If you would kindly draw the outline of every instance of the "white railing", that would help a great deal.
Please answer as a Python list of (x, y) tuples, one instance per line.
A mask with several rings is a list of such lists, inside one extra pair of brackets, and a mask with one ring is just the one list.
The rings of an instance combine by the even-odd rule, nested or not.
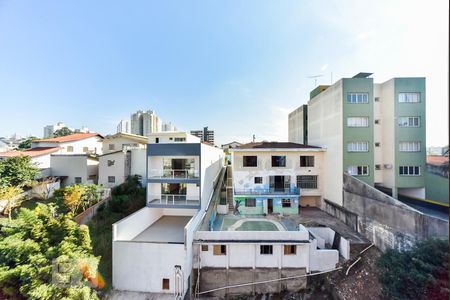
[(199, 171), (194, 169), (154, 169), (148, 171), (148, 178), (178, 178), (185, 179), (198, 178), (199, 176)]
[(149, 198), (149, 204), (175, 205), (189, 205), (196, 206), (200, 205), (199, 197), (183, 195), (171, 194), (162, 194), (160, 195), (150, 195)]

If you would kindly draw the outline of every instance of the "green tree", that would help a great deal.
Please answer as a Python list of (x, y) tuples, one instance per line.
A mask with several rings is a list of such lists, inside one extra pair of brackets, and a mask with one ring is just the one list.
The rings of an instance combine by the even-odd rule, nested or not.
[(34, 139), (38, 139), (36, 137), (32, 136), (21, 142), (18, 146), (19, 149), (27, 149), (31, 148), (31, 144)]
[[(92, 256), (92, 249), (89, 234), (89, 229), (84, 225), (78, 226), (68, 215), (55, 213), (55, 206), (39, 204), (33, 211), (25, 208), (20, 209), (17, 218), (5, 223), (0, 228), (0, 293), (11, 299), (23, 298), (32, 299), (98, 299), (95, 291), (89, 283), (101, 283), (100, 277), (96, 270), (100, 258)], [(79, 278), (75, 281), (66, 281), (71, 278)], [(102, 283), (97, 285), (102, 288)]]
[(63, 127), (63, 128), (56, 130), (53, 134), (54, 137), (60, 137), (70, 135), (74, 133), (74, 132), (67, 127)]
[(64, 199), (64, 203), (67, 207), (73, 214), (77, 212), (79, 208), (82, 204), (83, 199), (83, 195), (84, 195), (86, 190), (85, 186), (79, 185), (75, 185), (69, 186), (65, 188), (64, 189), (63, 195)]
[(36, 176), (39, 172), (39, 169), (35, 166), (33, 164), (30, 156), (19, 156), (15, 157), (10, 157), (6, 159), (0, 161), (0, 185), (4, 186), (6, 185), (17, 186), (21, 186), (19, 187), (30, 185), (34, 180)]
[(24, 201), (24, 197), (22, 195), (23, 191), (22, 188), (15, 186), (0, 186), (0, 201), (6, 202), (6, 204), (3, 211), (3, 214), (7, 214), (9, 219), (11, 220), (11, 214), (13, 209), (20, 206), (23, 201)]
[(377, 263), (381, 270), (379, 280), (382, 285), (383, 293), (388, 299), (449, 299), (448, 254), (449, 245), (448, 240), (432, 239), (419, 242), (410, 249), (405, 251), (389, 250), (380, 257)]

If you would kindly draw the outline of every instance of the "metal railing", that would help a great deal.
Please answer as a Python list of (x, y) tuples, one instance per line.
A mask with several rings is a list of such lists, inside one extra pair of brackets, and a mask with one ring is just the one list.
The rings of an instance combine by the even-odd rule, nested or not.
[(234, 189), (234, 194), (237, 195), (266, 195), (270, 194), (275, 195), (299, 195), (301, 191), (297, 188), (270, 188), (268, 189)]
[(196, 206), (200, 205), (200, 203), (199, 198), (197, 198), (185, 195), (171, 194), (162, 194), (160, 195), (150, 195), (149, 198), (149, 204), (175, 205), (189, 205)]
[(149, 170), (148, 175), (149, 178), (178, 178), (185, 179), (198, 178), (199, 176), (199, 171), (194, 169), (156, 169), (152, 170)]

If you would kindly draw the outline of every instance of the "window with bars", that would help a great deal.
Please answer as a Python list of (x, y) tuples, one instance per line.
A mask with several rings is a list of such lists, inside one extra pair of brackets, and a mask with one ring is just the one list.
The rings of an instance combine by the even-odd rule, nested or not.
[(254, 183), (257, 184), (262, 184), (263, 182), (262, 177), (254, 177)]
[(272, 167), (286, 167), (286, 156), (272, 156)]
[(347, 151), (350, 152), (367, 152), (369, 151), (368, 146), (368, 142), (348, 142), (347, 145)]
[(314, 167), (314, 156), (300, 156), (300, 167)]
[(318, 183), (317, 185), (318, 180), (318, 176), (316, 175), (301, 175), (297, 176), (297, 187), (303, 189), (317, 189)]
[(404, 117), (399, 117), (398, 120), (398, 125), (401, 127), (419, 127), (420, 125), (420, 117), (408, 116)]
[(361, 165), (363, 166), (348, 166), (348, 168), (347, 170), (348, 174), (355, 176), (368, 176), (369, 174), (369, 166), (365, 165)]
[(399, 103), (416, 103), (420, 102), (420, 93), (414, 92), (409, 92), (407, 93), (399, 93), (398, 95), (398, 99)]
[(257, 156), (243, 156), (243, 167), (257, 167)]
[(421, 146), (419, 141), (403, 141), (399, 143), (399, 151), (402, 152), (420, 152), (420, 146)]
[(288, 208), (292, 207), (291, 199), (282, 199), (282, 207), (284, 208)]
[(402, 176), (420, 176), (421, 172), (420, 171), (420, 166), (399, 166), (399, 175)]
[(256, 207), (256, 199), (254, 198), (246, 198), (245, 201), (245, 207)]
[(367, 103), (368, 103), (368, 93), (360, 93), (350, 92), (352, 93), (347, 93), (347, 102), (352, 104)]
[(347, 126), (350, 127), (368, 127), (369, 125), (368, 117), (348, 117), (347, 120)]
[(273, 246), (271, 245), (261, 245), (260, 248), (260, 254), (267, 255), (272, 255), (273, 253)]

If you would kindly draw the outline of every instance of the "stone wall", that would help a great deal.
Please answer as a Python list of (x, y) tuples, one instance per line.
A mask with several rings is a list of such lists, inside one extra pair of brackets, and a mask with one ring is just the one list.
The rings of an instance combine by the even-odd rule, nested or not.
[[(267, 268), (231, 268), (227, 269), (223, 268), (202, 268), (200, 271), (200, 292), (211, 290), (227, 286), (258, 282), (289, 277), (307, 274), (305, 269), (289, 269)], [(201, 295), (203, 296), (225, 298), (226, 295), (249, 295), (269, 293), (279, 293), (284, 291), (295, 292), (306, 288), (307, 280), (306, 276), (301, 278), (291, 279), (277, 281), (266, 283), (249, 285), (238, 287), (224, 289)], [(197, 277), (197, 269), (194, 269), (194, 277)]]
[(377, 247), (383, 251), (390, 248), (401, 249), (407, 248), (419, 240), (433, 237), (442, 238), (448, 238), (448, 221), (426, 215), (381, 192), (374, 188), (351, 176), (344, 174), (343, 197), (343, 207), (338, 207), (326, 201), (325, 204), (325, 209), (328, 213), (337, 217), (352, 227), (355, 227), (351, 220), (356, 216), (356, 227), (357, 231), (365, 236), (374, 243)]

